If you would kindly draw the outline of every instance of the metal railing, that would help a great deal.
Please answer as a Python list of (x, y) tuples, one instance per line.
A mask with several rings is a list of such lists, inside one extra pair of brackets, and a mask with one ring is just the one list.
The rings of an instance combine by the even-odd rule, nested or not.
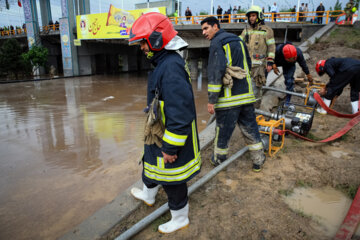
[[(332, 11), (319, 11), (297, 12), (284, 12), (274, 13), (270, 12), (264, 13), (265, 22), (284, 22), (305, 23), (307, 19), (308, 19), (314, 23), (316, 23), (316, 20), (320, 17), (325, 18), (324, 24), (328, 24), (330, 20), (336, 21), (334, 20), (339, 16), (345, 12), (342, 10), (336, 10)], [(247, 18), (244, 12), (240, 14), (234, 14), (212, 15), (205, 15), (195, 16), (187, 17), (189, 16), (169, 17), (169, 18), (175, 25), (198, 24), (207, 17), (213, 16), (218, 18), (221, 23), (231, 23), (246, 22)]]
[[(294, 12), (264, 13), (264, 17), (266, 22), (283, 22), (304, 23), (308, 23), (307, 19), (311, 19), (314, 24), (319, 17), (325, 18), (324, 24), (328, 24), (330, 19), (334, 21), (339, 16), (345, 12), (342, 10), (337, 10), (333, 11), (318, 11), (298, 12)], [(246, 22), (247, 18), (244, 12), (240, 14), (234, 14), (212, 15), (203, 15), (187, 17), (188, 16), (170, 17), (168, 18), (176, 25), (199, 24), (204, 18), (211, 16), (217, 17), (221, 23), (231, 23)], [(22, 29), (6, 30), (0, 31), (0, 36), (6, 36), (19, 35), (26, 34), (26, 28)], [(51, 24), (53, 25), (40, 26), (40, 33), (47, 33), (51, 31), (59, 31), (59, 24)]]
[[(0, 31), (0, 36), (4, 36), (19, 35), (26, 35), (26, 28), (22, 29), (6, 30), (4, 30)], [(40, 28), (40, 32), (45, 32), (55, 31), (59, 30), (59, 24), (54, 24), (50, 25), (42, 26)]]

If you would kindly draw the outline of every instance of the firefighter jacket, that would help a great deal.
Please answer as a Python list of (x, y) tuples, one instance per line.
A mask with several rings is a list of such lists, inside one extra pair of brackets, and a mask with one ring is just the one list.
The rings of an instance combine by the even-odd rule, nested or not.
[(249, 28), (245, 28), (240, 36), (241, 39), (245, 42), (249, 52), (251, 59), (252, 63), (252, 67), (269, 64), (272, 65), (275, 57), (275, 47), (276, 49), (275, 43), (274, 34), (272, 29), (266, 25), (256, 24), (255, 27), (250, 26)]
[(336, 95), (340, 95), (340, 94), (345, 86), (350, 83), (351, 87), (355, 87), (356, 92), (360, 92), (360, 61), (350, 58), (331, 58), (325, 61), (324, 70), (329, 76), (330, 80), (326, 86), (326, 91), (325, 98), (332, 99)]
[[(208, 102), (215, 105), (215, 109), (219, 110), (228, 109), (255, 102), (251, 81), (250, 73), (251, 67), (251, 60), (244, 42), (237, 36), (233, 34), (225, 32), (222, 28), (215, 35), (211, 42), (209, 50), (208, 69)], [(246, 77), (242, 79), (233, 78), (233, 84), (232, 88), (224, 86), (222, 80), (226, 71), (226, 66), (237, 66), (245, 70), (247, 73)]]
[[(295, 66), (295, 61), (294, 63), (288, 62), (285, 59), (283, 53), (283, 48), (286, 44), (290, 44), (288, 43), (284, 44), (282, 44), (277, 46), (276, 48), (275, 59), (275, 63), (277, 66), (281, 66), (284, 68), (289, 68)], [(302, 69), (305, 73), (307, 75), (310, 73), (303, 55), (302, 51), (298, 48), (296, 46), (297, 56), (296, 62), (300, 65)]]
[[(156, 66), (154, 70), (148, 77), (147, 103), (148, 107), (158, 92), (161, 109), (160, 112), (163, 123), (165, 127), (165, 131), (162, 140), (162, 147), (160, 148), (155, 144), (145, 146), (143, 159), (144, 163), (143, 177), (154, 183), (165, 185), (179, 184), (188, 181), (200, 172), (201, 164), (201, 160), (196, 121), (196, 115), (193, 91), (188, 72), (185, 69), (185, 62), (177, 52), (165, 50), (155, 53), (151, 60), (152, 64)], [(164, 163), (162, 152), (172, 155), (177, 155), (176, 161), (172, 163)]]

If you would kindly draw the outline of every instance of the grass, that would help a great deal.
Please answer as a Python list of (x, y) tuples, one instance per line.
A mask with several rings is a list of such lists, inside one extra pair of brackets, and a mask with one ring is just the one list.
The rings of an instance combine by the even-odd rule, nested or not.
[(166, 214), (162, 216), (153, 221), (151, 225), (151, 230), (152, 228), (153, 232), (157, 232), (158, 230), (158, 226), (165, 223), (171, 219), (171, 218), (170, 214)]
[(360, 49), (360, 40), (359, 42), (360, 34), (360, 29), (348, 28), (337, 28), (333, 31), (332, 31), (329, 37), (330, 40), (335, 42), (340, 45), (344, 45), (347, 47), (351, 48)]
[(285, 153), (290, 152), (287, 150), (289, 150), (286, 146), (282, 146), (284, 147), (280, 150), (280, 152)]
[(359, 186), (355, 185), (343, 184), (339, 184), (336, 186), (336, 190), (337, 189), (341, 191), (346, 194), (349, 198), (354, 199), (357, 192)]
[(315, 141), (319, 141), (323, 139), (316, 136), (310, 132), (309, 132), (306, 137)]
[(311, 182), (307, 182), (303, 180), (297, 180), (295, 184), (296, 184), (297, 187), (302, 187), (306, 188), (308, 187), (312, 187), (312, 183)]
[(307, 218), (311, 218), (312, 220), (312, 216), (305, 213), (301, 210), (293, 210), (296, 214), (302, 217)]
[(289, 196), (293, 193), (293, 189), (281, 189), (279, 190), (278, 191), (278, 192), (280, 195)]
[(341, 139), (339, 140), (345, 141), (349, 139), (349, 134), (345, 133), (347, 134), (345, 134), (339, 138)]

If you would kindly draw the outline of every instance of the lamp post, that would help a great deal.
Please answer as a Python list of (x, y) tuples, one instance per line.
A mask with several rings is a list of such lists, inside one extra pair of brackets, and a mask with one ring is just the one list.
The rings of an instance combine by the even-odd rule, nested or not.
[(178, 4), (177, 8), (178, 16), (180, 16), (179, 6), (180, 4), (179, 0), (178, 0)]
[(211, 10), (210, 11), (211, 15), (214, 15), (213, 8), (214, 10), (213, 2), (214, 4), (213, 0), (211, 0)]

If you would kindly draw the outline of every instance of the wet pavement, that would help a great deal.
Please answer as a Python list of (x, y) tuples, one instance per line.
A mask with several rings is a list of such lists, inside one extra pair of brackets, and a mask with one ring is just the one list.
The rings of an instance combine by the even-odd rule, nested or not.
[[(61, 236), (115, 198), (119, 194), (139, 179), (141, 174), (141, 168), (138, 164), (142, 149), (143, 124), (145, 117), (142, 111), (146, 103), (146, 74), (124, 74), (116, 76), (95, 76), (44, 81), (2, 84), (0, 91), (0, 239), (54, 239)], [(209, 115), (206, 110), (207, 98), (207, 89), (206, 82), (194, 81), (193, 85), (197, 110), (199, 131), (205, 128)]]

